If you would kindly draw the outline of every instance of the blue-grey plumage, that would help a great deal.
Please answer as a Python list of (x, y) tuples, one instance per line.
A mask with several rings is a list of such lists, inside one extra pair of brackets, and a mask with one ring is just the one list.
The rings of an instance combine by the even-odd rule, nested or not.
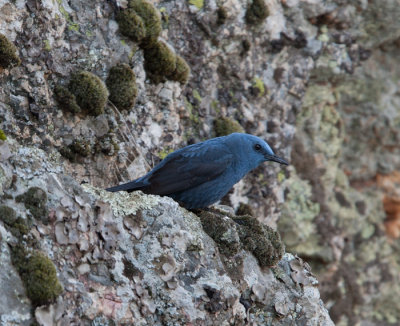
[(111, 192), (140, 190), (147, 194), (166, 195), (181, 203), (188, 209), (204, 208), (218, 201), (240, 180), (249, 172), (265, 161), (273, 161), (281, 164), (288, 165), (285, 160), (275, 155), (271, 148), (264, 140), (252, 135), (241, 133), (234, 133), (227, 136), (219, 137), (185, 147), (170, 154), (147, 174), (131, 182), (106, 189)]

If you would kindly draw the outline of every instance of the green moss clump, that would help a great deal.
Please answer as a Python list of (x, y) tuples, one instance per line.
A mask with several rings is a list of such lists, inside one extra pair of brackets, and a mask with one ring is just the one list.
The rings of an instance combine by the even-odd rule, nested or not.
[(120, 147), (114, 133), (109, 133), (97, 139), (96, 145), (95, 145), (94, 149), (96, 153), (101, 152), (106, 155), (111, 156), (117, 154), (120, 148)]
[(81, 110), (78, 104), (77, 104), (75, 96), (66, 88), (60, 85), (57, 85), (54, 90), (56, 97), (57, 102), (58, 102), (62, 109), (73, 113), (77, 113), (81, 111)]
[(0, 129), (0, 140), (5, 141), (7, 139), (6, 135), (2, 129)]
[(76, 101), (79, 106), (82, 110), (85, 110), (88, 114), (97, 116), (103, 113), (106, 102), (108, 97), (108, 93), (107, 89), (101, 79), (93, 74), (89, 72), (85, 71), (81, 71), (72, 75), (71, 79), (68, 86), (69, 91), (76, 97)]
[(144, 66), (149, 78), (156, 83), (160, 82), (166, 79), (166, 77), (172, 75), (176, 68), (176, 56), (173, 52), (165, 43), (159, 41), (156, 42), (150, 47), (145, 48), (144, 53), (144, 57), (145, 61)]
[(146, 32), (145, 25), (141, 17), (131, 8), (127, 8), (127, 9), (122, 11), (118, 14), (116, 19), (118, 23), (121, 34), (131, 39), (132, 41), (140, 43), (144, 38), (146, 36)]
[(173, 149), (171, 148), (167, 149), (165, 149), (161, 150), (158, 154), (158, 157), (162, 160), (166, 158), (169, 154), (173, 152)]
[(232, 219), (228, 218), (223, 215), (216, 212), (202, 210), (198, 216), (200, 217), (203, 227), (204, 231), (215, 241), (221, 253), (227, 257), (231, 257), (238, 253), (242, 249), (236, 226)]
[(10, 226), (10, 231), (14, 236), (18, 237), (18, 238), (28, 234), (31, 226), (26, 219), (22, 218), (23, 217), (18, 217), (14, 224)]
[(7, 225), (11, 225), (15, 223), (17, 219), (17, 217), (15, 211), (10, 207), (3, 205), (1, 206), (0, 207), (0, 219)]
[(46, 203), (47, 205), (47, 196), (46, 192), (42, 189), (38, 187), (30, 187), (28, 191), (23, 194), (16, 197), (16, 202), (23, 202), (25, 206), (35, 218), (40, 220), (44, 223), (48, 223), (48, 213)]
[(265, 87), (264, 83), (259, 77), (255, 77), (253, 80), (252, 90), (253, 90), (254, 95), (259, 96), (263, 96), (265, 93)]
[(269, 13), (268, 7), (267, 6), (264, 0), (253, 0), (251, 4), (248, 5), (245, 17), (247, 23), (252, 25), (256, 25), (260, 24), (268, 17)]
[(176, 57), (176, 68), (174, 72), (170, 75), (168, 77), (169, 80), (177, 81), (181, 83), (181, 84), (185, 84), (188, 80), (190, 72), (190, 68), (184, 59), (178, 55)]
[(204, 0), (189, 0), (189, 2), (190, 4), (195, 6), (196, 7), (200, 10), (204, 7)]
[(217, 9), (217, 24), (219, 25), (223, 25), (226, 21), (228, 16), (227, 13), (227, 9), (225, 7), (221, 6)]
[(0, 67), (6, 69), (21, 65), (21, 61), (17, 53), (17, 49), (14, 44), (7, 39), (3, 34), (0, 34)]
[(29, 233), (30, 226), (28, 222), (28, 221), (20, 217), (17, 217), (15, 211), (10, 207), (6, 206), (2, 205), (4, 206), (0, 206), (0, 220), (2, 220), (7, 227), (7, 228), (14, 236), (18, 238)]
[(74, 153), (81, 155), (79, 156), (88, 157), (91, 152), (91, 147), (89, 141), (81, 139), (75, 139), (72, 144), (69, 145), (70, 150)]
[(235, 132), (243, 133), (244, 131), (243, 127), (236, 121), (230, 118), (226, 117), (222, 117), (215, 120), (214, 121), (214, 130), (217, 137), (222, 136), (228, 135)]
[(80, 157), (85, 157), (89, 156), (92, 152), (92, 147), (89, 140), (88, 140), (80, 138), (79, 139), (75, 139), (71, 144), (65, 147), (65, 146), (59, 149), (60, 153), (65, 157), (71, 161), (74, 162), (78, 161)]
[(268, 226), (262, 224), (255, 218), (248, 215), (246, 216), (234, 217), (233, 220), (240, 225), (239, 232), (240, 239), (246, 250), (250, 251), (257, 259), (261, 267), (268, 267), (276, 265), (282, 257), (284, 253), (284, 245), (281, 240), (279, 233)]
[(12, 248), (12, 262), (18, 271), (26, 289), (27, 295), (34, 306), (46, 305), (55, 301), (58, 296), (62, 293), (63, 289), (58, 279), (55, 267), (51, 260), (42, 253), (37, 251), (29, 252), (21, 245)]
[(143, 21), (146, 31), (146, 35), (141, 44), (144, 47), (149, 46), (156, 42), (158, 37), (160, 34), (162, 29), (161, 24), (161, 19), (160, 14), (156, 8), (150, 3), (142, 0), (130, 0), (128, 3), (128, 7), (134, 10), (140, 17)]
[(242, 39), (242, 52), (241, 54), (243, 55), (247, 53), (250, 49), (251, 48), (251, 44), (249, 40), (248, 39), (244, 39), (243, 41)]
[(128, 110), (133, 107), (138, 93), (136, 83), (136, 78), (134, 73), (132, 69), (126, 64), (118, 64), (110, 69), (109, 75), (106, 80), (106, 84), (110, 94), (108, 99), (119, 109), (124, 109)]
[(241, 202), (237, 210), (236, 211), (236, 215), (238, 216), (242, 216), (247, 215), (254, 216), (254, 213), (250, 205), (246, 204)]

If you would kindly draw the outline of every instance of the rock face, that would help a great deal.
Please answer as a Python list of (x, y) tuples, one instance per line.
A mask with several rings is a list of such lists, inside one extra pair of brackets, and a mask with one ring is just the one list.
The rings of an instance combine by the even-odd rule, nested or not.
[[(29, 325), (35, 320), (41, 325), (103, 325), (122, 324), (149, 325), (219, 324), (282, 325), (332, 325), (318, 293), (326, 303), (333, 321), (339, 325), (399, 325), (400, 264), (398, 239), (400, 234), (399, 71), (400, 6), (398, 1), (268, 0), (152, 1), (153, 6), (140, 0), (118, 1), (39, 1), (0, 1), (0, 239), (0, 322), (5, 325)], [(99, 189), (138, 177), (174, 149), (228, 132), (233, 128), (264, 137), (281, 157), (290, 158), (291, 166), (286, 169), (267, 163), (252, 172), (221, 202), (235, 209), (246, 204), (264, 228), (256, 236), (277, 228), (288, 252), (275, 267), (260, 267), (256, 240), (245, 244), (232, 212), (221, 213), (220, 220), (227, 221), (219, 242), (205, 234), (200, 217), (181, 208), (170, 199), (140, 194), (109, 194)], [(109, 78), (112, 67), (126, 67), (130, 78)], [(47, 287), (27, 287), (27, 276), (35, 265), (34, 279)], [(86, 91), (76, 85), (74, 76), (90, 76)], [(278, 242), (276, 258), (281, 256), (282, 246)], [(308, 264), (320, 282), (319, 288)]]
[[(31, 222), (32, 230), (23, 236), (11, 232), (9, 221), (1, 227), (1, 287), (6, 295), (0, 307), (2, 324), (7, 325), (16, 324), (30, 325), (32, 317), (29, 312), (31, 295), (26, 298), (25, 291), (11, 261), (15, 261), (15, 248), (22, 244), (32, 256), (34, 248), (47, 254), (56, 267), (58, 278), (63, 287), (62, 293), (57, 299), (49, 298), (49, 302), (36, 308), (34, 317), (40, 325), (107, 325), (111, 324), (160, 325), (214, 325), (220, 323), (243, 325), (247, 323), (258, 325), (265, 324), (286, 325), (292, 323), (306, 323), (310, 325), (333, 325), (319, 295), (316, 278), (311, 274), (309, 266), (299, 258), (287, 253), (274, 268), (261, 268), (256, 258), (243, 249), (232, 255), (223, 255), (217, 245), (204, 231), (199, 217), (183, 208), (170, 198), (134, 193), (110, 193), (88, 185), (80, 186), (71, 178), (59, 173), (58, 162), (46, 162), (46, 153), (41, 150), (12, 144), (12, 152), (19, 153), (2, 166), (4, 194), (14, 187), (13, 195), (26, 188), (48, 193), (46, 221), (32, 214), (32, 208), (26, 210), (23, 202), (18, 203), (12, 195), (3, 200), (5, 205), (15, 208), (16, 214)], [(11, 186), (13, 173), (18, 173), (17, 181)], [(35, 171), (30, 170), (31, 164), (35, 166)]]

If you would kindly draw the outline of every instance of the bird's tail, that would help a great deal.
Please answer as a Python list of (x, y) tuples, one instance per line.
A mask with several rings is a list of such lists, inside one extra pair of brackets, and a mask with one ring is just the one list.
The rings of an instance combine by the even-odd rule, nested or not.
[(137, 190), (142, 190), (144, 186), (143, 182), (141, 182), (136, 180), (124, 184), (108, 188), (106, 190), (110, 192), (124, 191), (131, 192)]

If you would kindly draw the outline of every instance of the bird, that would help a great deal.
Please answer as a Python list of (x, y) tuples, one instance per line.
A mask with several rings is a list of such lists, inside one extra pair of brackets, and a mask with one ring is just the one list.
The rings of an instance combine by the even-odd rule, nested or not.
[(147, 194), (151, 194), (170, 197), (188, 209), (198, 209), (205, 208), (218, 201), (238, 182), (249, 172), (257, 167), (262, 163), (268, 161), (276, 162), (285, 165), (290, 164), (276, 155), (266, 141), (256, 136), (244, 133), (233, 133), (229, 135), (218, 137), (184, 147), (173, 152), (167, 156), (147, 174), (133, 181), (106, 189), (111, 192), (124, 191), (130, 192), (140, 190)]

